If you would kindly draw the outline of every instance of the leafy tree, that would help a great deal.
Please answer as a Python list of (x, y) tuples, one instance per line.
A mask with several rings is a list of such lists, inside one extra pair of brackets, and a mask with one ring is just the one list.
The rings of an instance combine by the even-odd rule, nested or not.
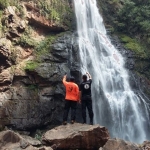
[(117, 22), (115, 22), (115, 24), (117, 28), (117, 30), (125, 33), (131, 35), (133, 35), (139, 38), (140, 40), (144, 40), (147, 44), (150, 44), (149, 40), (150, 38), (150, 0), (125, 0), (124, 3), (123, 7), (121, 8), (120, 9), (117, 14)]

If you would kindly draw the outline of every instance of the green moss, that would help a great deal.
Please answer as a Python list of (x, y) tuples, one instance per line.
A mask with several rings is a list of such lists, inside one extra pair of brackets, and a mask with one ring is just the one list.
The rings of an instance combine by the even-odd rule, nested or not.
[(4, 19), (3, 15), (4, 11), (2, 10), (0, 10), (0, 37), (3, 36), (6, 31), (8, 31), (8, 29), (4, 24), (5, 19)]
[(42, 131), (38, 130), (37, 130), (34, 138), (40, 141), (41, 141), (42, 137)]
[(57, 34), (53, 35), (50, 35), (48, 36), (43, 40), (39, 43), (37, 45), (35, 48), (35, 55), (38, 57), (36, 58), (39, 62), (40, 60), (40, 56), (44, 55), (49, 53), (51, 49), (51, 46), (56, 39), (57, 39), (60, 34), (55, 35)]
[(130, 50), (134, 51), (138, 58), (139, 57), (144, 59), (148, 58), (148, 56), (146, 52), (145, 51), (145, 47), (137, 41), (137, 40), (126, 35), (121, 35), (120, 37), (122, 42), (124, 43), (125, 47), (126, 48)]
[(108, 3), (114, 6), (119, 6), (120, 4), (120, 0), (110, 0), (112, 1), (108, 1)]
[(34, 90), (32, 91), (38, 92), (38, 86), (34, 84), (30, 84), (32, 85), (28, 85), (27, 88), (30, 90)]
[(67, 17), (65, 16), (70, 17), (72, 16), (69, 14), (73, 13), (72, 9), (69, 7), (68, 2), (67, 0), (62, 0), (60, 3), (60, 0), (51, 0), (51, 2), (47, 1), (39, 0), (37, 3), (37, 7), (39, 8), (40, 12), (40, 14), (45, 16), (48, 19), (54, 22), (56, 23), (54, 24), (63, 25), (64, 25), (64, 22), (68, 21), (68, 18), (65, 18)]
[(18, 42), (18, 44), (22, 46), (23, 47), (35, 47), (36, 45), (36, 41), (28, 36), (26, 35), (22, 35)]
[(43, 40), (39, 43), (37, 43), (37, 45), (34, 50), (35, 50), (34, 53), (34, 54), (36, 57), (36, 59), (31, 61), (28, 61), (26, 64), (26, 68), (25, 66), (24, 70), (33, 71), (38, 67), (41, 62), (41, 59), (40, 59), (42, 55), (45, 55), (49, 53), (50, 52), (50, 48), (52, 44), (58, 37), (59, 36), (63, 34), (59, 34), (57, 35), (50, 35), (48, 36)]
[(15, 40), (15, 44), (20, 45), (23, 47), (32, 47), (32, 48), (36, 47), (37, 43), (31, 36), (32, 33), (30, 25), (16, 42)]
[[(0, 23), (0, 37), (1, 37), (3, 32), (3, 28), (2, 23)], [(0, 10), (0, 22), (1, 22), (1, 18), (2, 18), (3, 11)]]
[(56, 38), (58, 36), (54, 35), (49, 35), (51, 36), (48, 36), (43, 40), (36, 46), (35, 51), (38, 53), (43, 52), (47, 52), (49, 50), (50, 46)]
[(1, 9), (0, 11), (0, 19), (1, 19), (3, 15), (3, 11)]
[(28, 61), (26, 64), (25, 68), (24, 69), (29, 71), (33, 71), (38, 67), (39, 63), (35, 61)]
[(8, 0), (0, 0), (0, 9), (4, 9), (8, 6), (9, 2)]

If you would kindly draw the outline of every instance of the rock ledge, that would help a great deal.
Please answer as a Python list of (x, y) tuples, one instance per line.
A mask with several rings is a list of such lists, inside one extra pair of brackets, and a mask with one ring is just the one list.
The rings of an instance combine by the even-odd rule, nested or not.
[(88, 150), (97, 149), (104, 146), (106, 142), (107, 142), (109, 138), (109, 134), (106, 128), (98, 125), (90, 125), (84, 124), (77, 123), (73, 124), (69, 124), (65, 126), (60, 126), (48, 131), (44, 134), (42, 138), (42, 142), (49, 146), (53, 147), (55, 145), (56, 148), (57, 146), (57, 149), (86, 149)]

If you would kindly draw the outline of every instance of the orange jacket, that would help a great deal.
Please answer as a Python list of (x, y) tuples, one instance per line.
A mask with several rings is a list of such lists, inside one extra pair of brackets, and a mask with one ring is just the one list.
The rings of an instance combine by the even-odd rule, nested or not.
[(63, 78), (63, 83), (66, 89), (66, 94), (65, 99), (67, 100), (78, 101), (79, 99), (79, 89), (78, 85), (73, 82), (67, 82), (66, 79), (66, 74)]

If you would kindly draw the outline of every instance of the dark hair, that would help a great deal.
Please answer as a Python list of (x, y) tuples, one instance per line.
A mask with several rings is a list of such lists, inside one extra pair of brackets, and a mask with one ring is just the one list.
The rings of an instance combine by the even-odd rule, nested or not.
[(76, 81), (75, 80), (75, 79), (72, 75), (70, 78), (71, 83), (72, 82)]
[(87, 79), (87, 75), (83, 75), (82, 78), (85, 82)]

